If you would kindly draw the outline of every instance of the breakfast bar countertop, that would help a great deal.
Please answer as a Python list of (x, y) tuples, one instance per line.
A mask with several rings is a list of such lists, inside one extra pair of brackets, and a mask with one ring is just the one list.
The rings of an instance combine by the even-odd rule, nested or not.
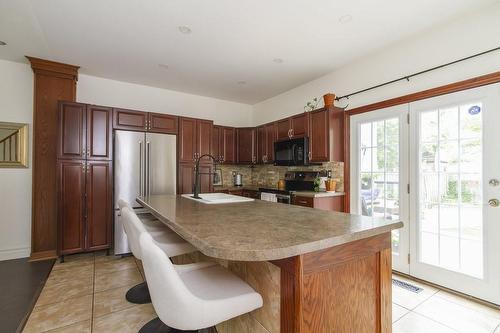
[(264, 261), (281, 259), (321, 250), (386, 233), (403, 226), (402, 222), (329, 211), (257, 200), (251, 202), (209, 205), (175, 195), (154, 195), (144, 198), (140, 197), (136, 200), (169, 227), (207, 256), (226, 260), (247, 261)]

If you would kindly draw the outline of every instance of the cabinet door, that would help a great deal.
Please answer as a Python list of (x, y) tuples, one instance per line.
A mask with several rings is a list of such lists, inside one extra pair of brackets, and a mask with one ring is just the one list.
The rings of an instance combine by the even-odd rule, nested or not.
[(310, 147), (310, 162), (321, 162), (330, 160), (329, 151), (329, 112), (326, 110), (321, 110), (319, 111), (314, 111), (310, 113), (310, 131), (309, 135)]
[(308, 197), (294, 196), (292, 201), (293, 205), (297, 205), (307, 207), (313, 208), (314, 206), (314, 198), (310, 197)]
[[(179, 169), (178, 194), (188, 194), (193, 193), (194, 186), (195, 172), (195, 163), (182, 163), (179, 165)], [(208, 193), (212, 191), (212, 178), (210, 173), (212, 170), (212, 165), (206, 164), (205, 165), (201, 164), (200, 167), (200, 193)]]
[(257, 159), (256, 163), (265, 163), (266, 161), (267, 149), (267, 142), (266, 131), (264, 126), (262, 126), (257, 128)]
[(58, 251), (60, 255), (75, 253), (84, 251), (85, 247), (85, 219), (84, 215), (85, 211), (85, 160), (58, 160), (57, 164), (58, 182), (58, 201), (57, 205), (58, 213)]
[(224, 127), (223, 130), (223, 149), (222, 153), (223, 157), (223, 160), (225, 164), (232, 164), (236, 163), (236, 146), (235, 142), (236, 136), (235, 132), (236, 132), (235, 128), (229, 127)]
[(276, 140), (277, 135), (276, 126), (273, 122), (272, 124), (265, 125), (266, 137), (266, 163), (273, 163), (274, 161), (274, 143)]
[(256, 159), (255, 149), (256, 135), (256, 130), (253, 128), (237, 128), (237, 145), (238, 163), (245, 164), (250, 164), (255, 163)]
[(290, 118), (291, 128), (292, 129), (291, 133), (293, 138), (298, 137), (303, 137), (308, 135), (309, 131), (309, 113), (304, 113), (292, 117)]
[(86, 174), (86, 195), (87, 199), (86, 210), (87, 220), (86, 231), (87, 239), (86, 250), (96, 250), (110, 248), (112, 236), (112, 180), (112, 162), (108, 161), (87, 161)]
[(277, 140), (288, 139), (289, 139), (291, 127), (290, 120), (289, 118), (285, 118), (287, 119), (280, 120), (276, 122), (277, 132)]
[(211, 151), (211, 155), (220, 160), (222, 159), (222, 150), (221, 148), (223, 147), (222, 132), (223, 131), (221, 126), (213, 126), (212, 131)]
[[(210, 154), (211, 150), (212, 136), (212, 132), (213, 122), (206, 120), (197, 120), (197, 152), (199, 157), (205, 154)], [(201, 160), (212, 164), (212, 159), (206, 157)]]
[(147, 131), (148, 112), (145, 112), (122, 109), (115, 108), (113, 111), (113, 128), (116, 129), (132, 130), (139, 131)]
[(149, 113), (149, 122), (148, 131), (150, 132), (170, 134), (178, 134), (178, 117), (170, 115), (154, 113)]
[(195, 153), (197, 153), (196, 145), (197, 131), (197, 120), (192, 118), (180, 118), (179, 121), (178, 151), (179, 155), (179, 162), (193, 162), (195, 158)]
[(58, 123), (58, 158), (71, 159), (80, 159), (85, 158), (86, 152), (86, 133), (85, 129), (86, 125), (86, 105), (78, 103), (65, 102), (59, 104)]
[(92, 105), (88, 105), (87, 108), (87, 158), (95, 160), (112, 160), (112, 109), (110, 108)]

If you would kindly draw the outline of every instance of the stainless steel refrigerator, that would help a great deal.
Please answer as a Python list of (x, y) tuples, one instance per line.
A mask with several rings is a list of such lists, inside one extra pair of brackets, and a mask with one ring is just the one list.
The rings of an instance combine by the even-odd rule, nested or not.
[(117, 130), (114, 134), (114, 207), (115, 211), (114, 220), (114, 255), (124, 254), (130, 252), (119, 214), (117, 202), (122, 199), (131, 204), (138, 215), (145, 212), (136, 201), (136, 197), (157, 194), (176, 194), (176, 135), (125, 131)]

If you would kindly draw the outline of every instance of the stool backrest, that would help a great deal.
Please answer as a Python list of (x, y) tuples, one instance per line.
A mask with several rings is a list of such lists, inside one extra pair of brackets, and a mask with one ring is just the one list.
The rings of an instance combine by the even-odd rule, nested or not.
[(142, 260), (148, 286), (154, 308), (162, 322), (171, 327), (181, 330), (188, 330), (202, 320), (202, 314), (204, 310), (203, 301), (191, 293), (184, 283), (181, 279), (177, 271), (164, 251), (161, 250), (153, 241), (152, 237), (147, 233), (143, 233), (140, 237), (140, 244), (143, 257)]
[(124, 207), (127, 207), (131, 209), (132, 209), (129, 203), (124, 200), (120, 198), (118, 201), (118, 206), (121, 211)]
[(131, 250), (133, 254), (137, 259), (142, 260), (142, 253), (141, 248), (139, 242), (139, 238), (142, 233), (147, 233), (147, 232), (142, 223), (135, 213), (132, 209), (128, 207), (124, 207), (121, 212), (121, 217), (124, 229), (127, 236), (128, 242)]

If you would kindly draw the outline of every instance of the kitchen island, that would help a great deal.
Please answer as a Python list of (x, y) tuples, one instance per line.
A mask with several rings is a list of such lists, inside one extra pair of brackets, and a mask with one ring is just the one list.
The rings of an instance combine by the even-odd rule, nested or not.
[(178, 196), (168, 195), (155, 195), (136, 200), (160, 220), (200, 251), (203, 255), (218, 260), (250, 283), (264, 297), (264, 307), (229, 323), (225, 323), (217, 327), (220, 333), (231, 332), (245, 333), (264, 332), (324, 333), (337, 332), (391, 332), (391, 230), (402, 227), (402, 223), (380, 219), (261, 201), (229, 204), (209, 205)]

